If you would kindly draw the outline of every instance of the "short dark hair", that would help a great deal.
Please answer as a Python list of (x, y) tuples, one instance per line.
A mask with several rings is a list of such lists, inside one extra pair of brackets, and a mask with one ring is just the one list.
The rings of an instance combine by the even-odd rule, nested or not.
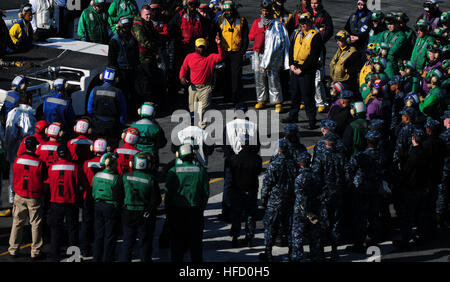
[(20, 98), (19, 96), (18, 104), (26, 104), (31, 106), (31, 103), (32, 97), (31, 93), (26, 92), (22, 92), (21, 94), (20, 92)]
[(150, 11), (151, 10), (150, 5), (146, 4), (141, 7), (141, 12), (144, 10), (149, 10)]

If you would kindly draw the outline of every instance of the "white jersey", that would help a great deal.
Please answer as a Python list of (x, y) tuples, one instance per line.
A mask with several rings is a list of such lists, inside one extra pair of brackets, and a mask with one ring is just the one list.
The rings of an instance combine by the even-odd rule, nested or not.
[(207, 168), (208, 162), (208, 156), (204, 153), (203, 148), (203, 144), (206, 144), (206, 141), (208, 137), (208, 133), (204, 130), (197, 126), (189, 126), (183, 129), (184, 130), (179, 131), (177, 136), (180, 141), (181, 142), (182, 142), (186, 139), (194, 138), (194, 145), (198, 145), (199, 149), (197, 151), (197, 158), (203, 167)]
[(240, 152), (245, 141), (245, 136), (247, 133), (250, 139), (250, 145), (254, 139), (256, 146), (257, 130), (257, 125), (254, 123), (248, 120), (237, 118), (231, 121), (226, 124), (226, 136), (227, 140), (225, 140), (225, 145), (230, 145), (236, 155)]

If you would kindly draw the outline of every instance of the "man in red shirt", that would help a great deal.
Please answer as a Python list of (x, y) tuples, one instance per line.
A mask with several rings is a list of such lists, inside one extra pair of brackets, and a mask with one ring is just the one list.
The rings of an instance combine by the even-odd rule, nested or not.
[[(195, 42), (195, 52), (188, 54), (185, 59), (181, 68), (179, 76), (180, 80), (183, 85), (190, 85), (188, 89), (189, 91), (189, 109), (193, 117), (196, 105), (198, 102), (198, 112), (200, 115), (200, 120), (199, 125), (203, 130), (206, 126), (206, 122), (203, 121), (203, 114), (210, 105), (211, 101), (212, 88), (211, 83), (214, 64), (220, 62), (223, 58), (223, 50), (221, 46), (221, 39), (216, 35), (216, 41), (218, 50), (218, 54), (216, 53), (206, 55), (207, 41), (203, 38), (198, 38)], [(189, 72), (189, 81), (187, 76)]]
[(41, 247), (43, 246), (42, 231), (42, 211), (41, 198), (43, 194), (43, 185), (47, 172), (47, 168), (43, 162), (38, 157), (35, 152), (38, 142), (34, 136), (29, 136), (24, 143), (26, 151), (15, 159), (13, 166), (13, 185), (15, 194), (13, 212), (13, 220), (9, 242), (10, 246), (8, 250), (11, 256), (15, 257), (17, 256), (22, 237), (23, 229), (26, 223), (28, 217), (31, 227), (32, 236), (31, 255), (32, 260), (42, 258)]
[[(45, 130), (49, 125), (45, 120), (41, 120), (36, 123), (35, 128), (35, 133), (31, 135), (29, 135), (35, 137), (38, 143), (38, 146), (43, 143), (46, 142)], [(25, 140), (30, 136), (26, 136), (22, 141), (19, 147), (17, 154), (17, 156), (21, 155), (26, 152), (25, 144)]]
[(117, 158), (117, 171), (120, 176), (127, 172), (131, 171), (130, 162), (133, 158), (136, 153), (142, 152), (142, 150), (136, 148), (135, 146), (138, 142), (140, 133), (138, 129), (134, 127), (130, 127), (122, 134), (122, 138), (124, 142), (124, 146), (115, 149), (114, 153), (117, 153), (118, 157)]
[(78, 246), (79, 218), (79, 206), (80, 192), (79, 185), (85, 188), (89, 186), (81, 168), (74, 162), (70, 161), (70, 154), (69, 150), (65, 144), (58, 146), (57, 151), (58, 160), (51, 165), (48, 171), (48, 178), (46, 182), (50, 184), (50, 208), (48, 216), (48, 221), (51, 231), (51, 256), (53, 260), (59, 261), (60, 257), (61, 235), (62, 237), (64, 227), (67, 226), (68, 236), (68, 246)]

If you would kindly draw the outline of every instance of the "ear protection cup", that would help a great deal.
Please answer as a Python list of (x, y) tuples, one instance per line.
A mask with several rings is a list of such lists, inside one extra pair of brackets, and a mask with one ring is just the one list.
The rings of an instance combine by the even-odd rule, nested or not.
[(89, 120), (84, 118), (77, 121), (74, 127), (74, 132), (80, 134), (90, 134), (92, 133), (92, 129), (91, 129)]
[(439, 80), (436, 76), (433, 76), (431, 79), (431, 83), (434, 84), (438, 84)]
[(51, 83), (50, 84), (50, 88), (51, 90), (55, 90), (55, 88), (54, 83), (58, 80), (64, 80), (64, 84), (63, 87), (62, 91), (64, 91), (68, 88), (69, 84), (68, 81), (65, 80), (66, 79), (59, 78), (57, 79)]
[(64, 133), (62, 129), (62, 124), (57, 122), (50, 124), (45, 130), (45, 134), (50, 137), (57, 138), (59, 137), (60, 139), (64, 134)]
[(11, 89), (14, 90), (18, 90), (22, 92), (26, 89), (26, 78), (22, 75), (18, 75), (12, 80), (11, 85)]

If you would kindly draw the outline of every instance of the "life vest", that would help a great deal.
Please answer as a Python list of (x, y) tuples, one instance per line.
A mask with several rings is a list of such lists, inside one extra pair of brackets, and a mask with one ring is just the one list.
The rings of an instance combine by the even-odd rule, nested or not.
[(77, 163), (81, 165), (82, 164), (87, 160), (92, 157), (90, 149), (90, 145), (92, 145), (93, 141), (86, 137), (82, 135), (79, 136), (68, 141), (67, 146), (70, 152), (73, 161), (77, 161)]
[(124, 209), (129, 210), (142, 211), (149, 210), (150, 206), (150, 202), (151, 192), (155, 184), (152, 178), (146, 173), (139, 171), (132, 171), (134, 172), (126, 173), (123, 177), (123, 182), (125, 194), (124, 201)]
[(117, 168), (119, 175), (122, 175), (127, 172), (132, 170), (130, 169), (129, 163), (133, 158), (133, 156), (137, 153), (142, 151), (133, 146), (129, 144), (123, 144), (125, 145), (116, 149), (115, 148), (115, 153), (119, 154), (118, 155), (117, 164)]
[(160, 35), (167, 36), (169, 35), (168, 30), (168, 25), (162, 21), (153, 21), (152, 19), (153, 25), (155, 29)]
[(49, 169), (48, 174), (48, 181), (47, 181), (50, 185), (50, 193), (51, 195), (50, 202), (57, 203), (75, 203), (78, 186), (78, 165), (72, 162), (64, 160), (59, 160), (52, 165)]
[(13, 182), (14, 192), (18, 195), (22, 197), (34, 198), (38, 198), (42, 196), (43, 190), (43, 181), (41, 177), (42, 162), (36, 155), (29, 153), (24, 153), (16, 158), (13, 165)]
[[(98, 86), (94, 89), (93, 96), (93, 106), (95, 117), (100, 119), (104, 121), (106, 120), (113, 121), (118, 120), (119, 112), (119, 107), (118, 109), (120, 90), (112, 85), (102, 84), (104, 85)], [(94, 124), (96, 120), (94, 117)]]
[(6, 110), (5, 114), (7, 115), (18, 103), (20, 95), (20, 93), (16, 91), (10, 91), (6, 96), (4, 102), (4, 106)]
[(242, 25), (244, 22), (244, 17), (239, 17), (235, 19), (231, 26), (229, 22), (224, 16), (219, 16), (218, 22), (220, 25), (221, 32), (223, 40), (222, 43), (223, 48), (227, 51), (239, 51), (242, 45), (242, 34), (241, 36)]
[(256, 19), (257, 24), (256, 27), (256, 31), (252, 32), (255, 34), (255, 38), (252, 50), (258, 53), (263, 53), (264, 51), (265, 37), (265, 31), (267, 30), (268, 26), (269, 25), (264, 25), (262, 20), (263, 19), (260, 18)]
[(181, 23), (180, 30), (181, 28), (182, 41), (184, 44), (188, 44), (198, 38), (202, 37), (203, 33), (203, 29), (199, 14), (197, 12), (197, 14), (193, 20), (191, 20), (188, 14), (183, 11), (180, 11)]
[(352, 155), (364, 151), (364, 150), (366, 146), (366, 141), (365, 136), (368, 130), (368, 128), (367, 121), (363, 119), (357, 119), (350, 123), (351, 128), (352, 126), (353, 132), (353, 136)]
[(21, 35), (19, 39), (18, 37), (18, 45), (21, 46), (31, 46), (32, 44), (33, 31), (31, 27), (31, 23), (30, 22), (27, 26), (24, 21), (22, 19), (17, 22), (18, 23), (21, 29)]
[(362, 68), (360, 72), (359, 83), (360, 81), (360, 87), (365, 83), (366, 83), (365, 79), (368, 74), (372, 72), (373, 67), (372, 65), (367, 63)]
[(39, 157), (39, 159), (46, 163), (48, 167), (58, 160), (57, 151), (56, 153), (57, 147), (62, 144), (56, 141), (49, 141), (42, 144), (37, 148), (36, 153)]
[(355, 47), (351, 46), (350, 46), (345, 50), (339, 50), (336, 54), (331, 63), (330, 68), (330, 74), (333, 78), (334, 81), (345, 81), (349, 79), (350, 75), (345, 71), (345, 67), (344, 66), (347, 59), (356, 51)]
[(109, 170), (104, 170), (95, 174), (92, 185), (92, 195), (95, 201), (98, 202), (103, 201), (116, 207), (119, 206), (117, 202), (113, 201), (113, 193), (112, 188), (117, 182), (119, 178), (119, 175), (111, 173)]
[(139, 49), (139, 45), (136, 40), (132, 37), (126, 42), (120, 39), (119, 35), (117, 32), (112, 38), (112, 40), (114, 40), (118, 43), (119, 47), (118, 57), (117, 58), (117, 62), (119, 69), (126, 69), (129, 67), (131, 67), (133, 62), (134, 56), (137, 56), (137, 54), (133, 54), (137, 45)]
[(318, 31), (314, 29), (310, 29), (305, 35), (302, 35), (302, 32), (299, 28), (294, 36), (294, 46), (293, 57), (294, 61), (300, 65), (302, 65), (306, 60), (310, 54), (311, 50), (311, 43), (313, 39), (318, 33)]

